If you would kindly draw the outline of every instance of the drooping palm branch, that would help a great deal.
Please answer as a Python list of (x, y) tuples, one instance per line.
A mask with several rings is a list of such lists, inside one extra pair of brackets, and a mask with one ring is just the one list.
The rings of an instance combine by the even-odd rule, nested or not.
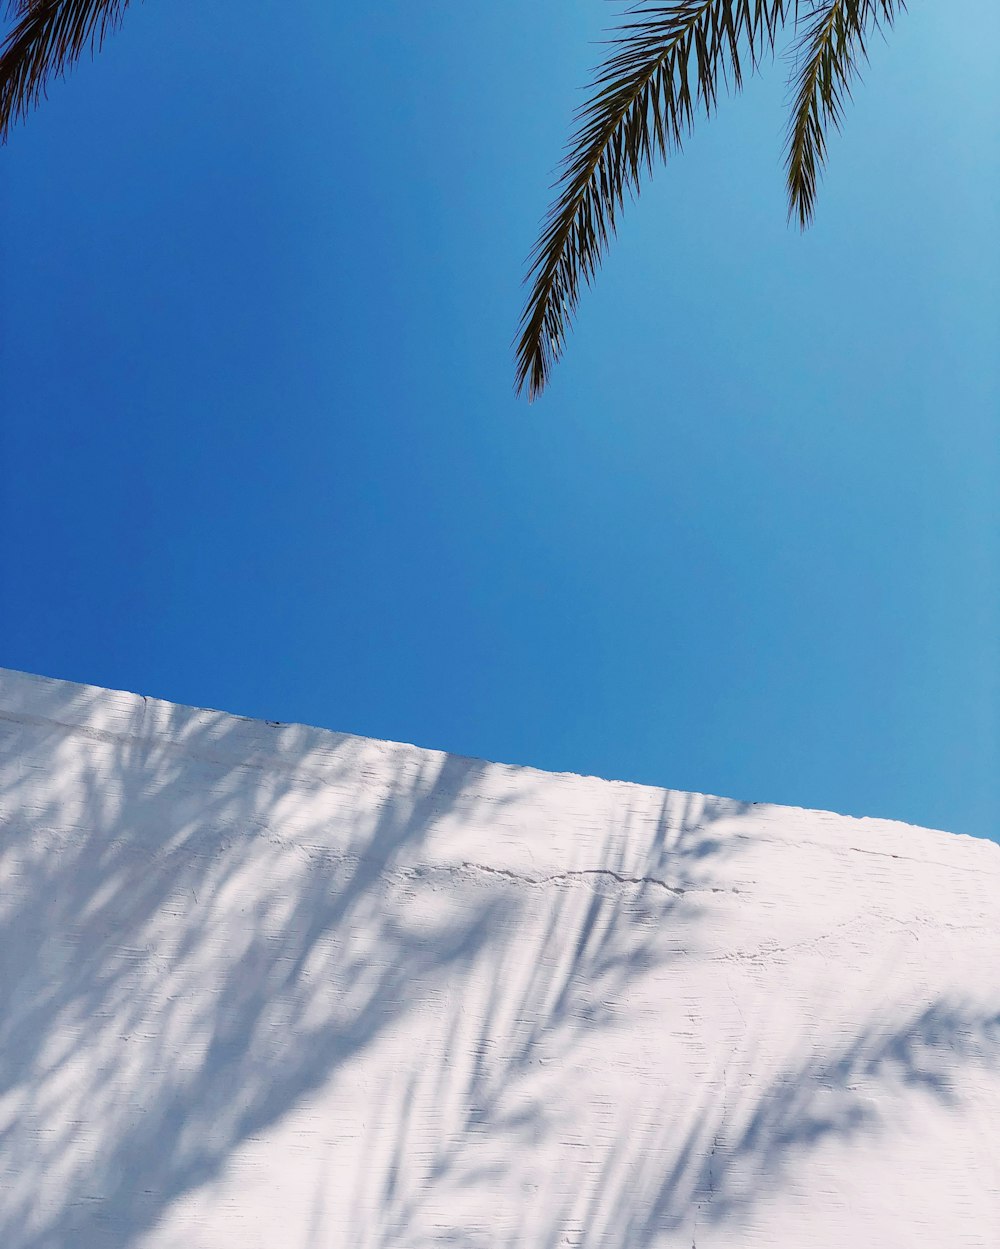
[(818, 175), (826, 157), (826, 129), (839, 126), (858, 64), (865, 59), (867, 37), (905, 8), (905, 0), (640, 0), (630, 8), (612, 40), (609, 55), (597, 72), (590, 98), (577, 115), (576, 130), (556, 184), (556, 194), (528, 263), (530, 291), (522, 317), (517, 345), (516, 387), (533, 398), (543, 390), (563, 349), (584, 284), (589, 286), (611, 239), (627, 197), (634, 197), (655, 163), (680, 149), (698, 111), (711, 115), (722, 87), (741, 88), (744, 75), (773, 54), (779, 30), (791, 24), (795, 40), (792, 73), (793, 105), (786, 156), (790, 215), (806, 227), (813, 215)]
[(10, 25), (0, 45), (0, 142), (5, 141), (12, 125), (27, 114), (45, 93), (52, 78), (64, 75), (83, 53), (99, 49), (105, 37), (120, 24), (130, 0), (0, 0), (0, 14)]
[(795, 50), (793, 77), (795, 93), (786, 154), (789, 218), (796, 217), (803, 230), (812, 220), (819, 173), (826, 159), (826, 132), (829, 127), (840, 130), (845, 105), (851, 97), (851, 79), (856, 76), (858, 63), (867, 60), (867, 40), (870, 33), (891, 24), (897, 13), (905, 9), (905, 0), (829, 0), (823, 5), (813, 5), (806, 18), (798, 23), (803, 30)]
[[(533, 397), (543, 390), (562, 351), (584, 285), (591, 282), (613, 234), (626, 197), (636, 195), (655, 161), (679, 150), (697, 111), (711, 115), (723, 86), (741, 87), (744, 74), (773, 52), (778, 32), (789, 23), (796, 37), (793, 65), (794, 100), (786, 156), (790, 215), (804, 228), (813, 216), (818, 178), (826, 157), (826, 132), (840, 126), (858, 64), (867, 57), (866, 38), (905, 9), (905, 0), (637, 0), (616, 33), (609, 56), (597, 73), (591, 98), (578, 114), (576, 131), (556, 185), (557, 193), (529, 262), (530, 294), (523, 314), (517, 348), (517, 387)], [(130, 0), (0, 0), (0, 15), (9, 27), (0, 44), (0, 140), (38, 101), (53, 78), (64, 75), (81, 54), (99, 48), (107, 34), (119, 25)]]

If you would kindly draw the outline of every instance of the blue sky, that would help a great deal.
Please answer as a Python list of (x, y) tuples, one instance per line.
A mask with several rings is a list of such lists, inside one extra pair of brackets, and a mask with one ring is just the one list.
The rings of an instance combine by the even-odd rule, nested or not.
[(547, 394), (532, 407), (512, 395), (512, 350), (523, 266), (599, 37), (617, 10), (595, 0), (359, 6), (147, 0), (99, 55), (61, 83), (0, 154), (0, 664), (271, 719), (295, 720), (488, 758), (1000, 836), (1000, 89), (994, 69), (1000, 14), (971, 0), (914, 6), (873, 59), (831, 155), (815, 226), (805, 237), (785, 225), (781, 161), (786, 90), (780, 61), (705, 125), (631, 210)]

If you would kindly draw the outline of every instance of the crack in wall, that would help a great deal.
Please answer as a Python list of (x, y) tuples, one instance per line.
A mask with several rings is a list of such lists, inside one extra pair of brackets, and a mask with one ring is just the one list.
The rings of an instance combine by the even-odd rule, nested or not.
[(624, 885), (651, 885), (676, 896), (682, 896), (688, 893), (713, 893), (740, 892), (736, 889), (728, 890), (715, 887), (686, 887), (671, 885), (666, 881), (652, 876), (629, 876), (607, 868), (598, 868), (569, 870), (545, 876), (532, 876), (473, 862), (463, 861), (461, 870), (499, 876), (517, 883), (535, 887), (581, 880), (594, 877), (603, 877)]

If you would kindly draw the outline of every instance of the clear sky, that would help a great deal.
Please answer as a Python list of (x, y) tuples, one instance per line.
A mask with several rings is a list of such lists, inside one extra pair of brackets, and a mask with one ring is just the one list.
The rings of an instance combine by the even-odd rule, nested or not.
[(1000, 837), (1000, 89), (995, 67), (1000, 11), (978, 0), (914, 4), (873, 58), (832, 154), (814, 229), (804, 236), (786, 226), (781, 161), (786, 90), (780, 61), (698, 132), (631, 210), (547, 395), (530, 407), (511, 392), (522, 270), (597, 42), (617, 10), (596, 0), (508, 0), (503, 4), (397, 0), (374, 6), (145, 0), (94, 63), (81, 66), (0, 150), (0, 664), (270, 719), (299, 721), (510, 762), (914, 822)]

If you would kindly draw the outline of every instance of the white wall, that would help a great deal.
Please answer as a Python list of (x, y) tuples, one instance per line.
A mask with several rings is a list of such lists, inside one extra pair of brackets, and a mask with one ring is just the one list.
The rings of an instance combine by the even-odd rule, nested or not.
[(771, 807), (489, 764), (294, 726), (275, 726), (0, 670), (0, 1245), (5, 1249), (312, 1249), (441, 1246), (901, 1249), (1000, 1245), (1000, 845), (888, 823)]

